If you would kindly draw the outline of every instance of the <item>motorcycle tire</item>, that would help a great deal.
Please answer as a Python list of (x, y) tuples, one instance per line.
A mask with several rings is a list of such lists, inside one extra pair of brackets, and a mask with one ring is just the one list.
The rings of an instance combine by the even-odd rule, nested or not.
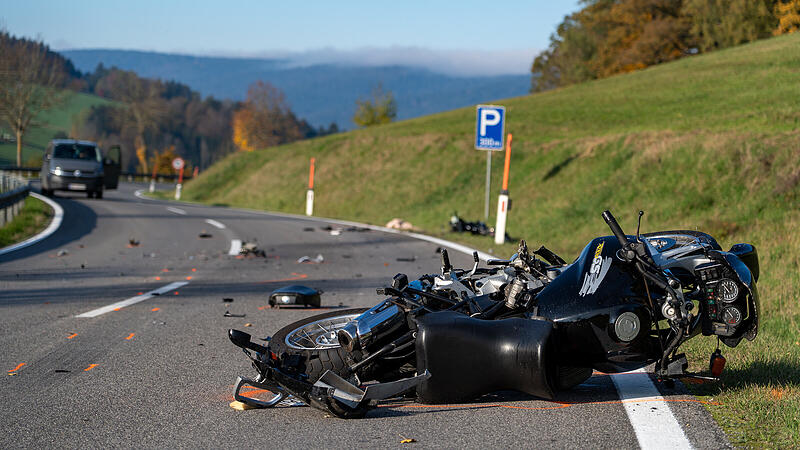
[[(313, 384), (328, 370), (332, 370), (335, 374), (348, 378), (347, 369), (348, 365), (346, 357), (349, 352), (339, 345), (320, 348), (301, 348), (288, 342), (287, 337), (308, 325), (319, 322), (323, 325), (333, 322), (338, 318), (345, 318), (349, 316), (354, 318), (367, 310), (367, 308), (350, 309), (334, 311), (305, 318), (288, 325), (273, 335), (268, 348), (277, 355), (282, 365), (290, 365), (289, 369), (297, 371), (307, 376), (307, 381)], [(352, 356), (360, 357), (360, 352), (355, 351)]]

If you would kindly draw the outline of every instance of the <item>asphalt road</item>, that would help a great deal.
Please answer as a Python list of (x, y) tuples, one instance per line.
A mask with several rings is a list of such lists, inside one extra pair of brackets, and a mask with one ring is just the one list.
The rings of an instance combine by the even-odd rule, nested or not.
[[(640, 444), (610, 377), (599, 373), (582, 385), (550, 402), (510, 392), (494, 394), (471, 404), (430, 406), (413, 403), (390, 403), (370, 412), (365, 419), (348, 421), (329, 417), (310, 407), (288, 406), (265, 410), (236, 411), (229, 406), (236, 375), (255, 376), (245, 356), (226, 339), (229, 327), (245, 330), (257, 337), (267, 337), (284, 325), (320, 311), (265, 309), (269, 292), (282, 285), (299, 283), (322, 289), (324, 308), (368, 307), (381, 300), (374, 292), (399, 272), (414, 276), (438, 271), (439, 259), (435, 244), (377, 231), (347, 231), (335, 236), (322, 229), (325, 223), (218, 207), (180, 205), (137, 198), (133, 190), (144, 187), (123, 183), (118, 191), (107, 191), (104, 200), (92, 200), (76, 194), (62, 194), (56, 199), (66, 213), (58, 233), (33, 246), (0, 257), (0, 366), (7, 374), (0, 384), (0, 447), (134, 447), (138, 448), (165, 447), (396, 447), (403, 438), (416, 439), (415, 447), (475, 447), (636, 448)], [(693, 447), (720, 448), (730, 444), (702, 406), (679, 386), (662, 393)], [(178, 282), (189, 283), (132, 305), (91, 318), (75, 316)], [(266, 258), (239, 258), (228, 255), (232, 239), (255, 242), (268, 253)], [(322, 264), (299, 264), (297, 258), (322, 254)], [(455, 265), (470, 266), (470, 256), (451, 252)], [(226, 312), (246, 317), (224, 317)]]

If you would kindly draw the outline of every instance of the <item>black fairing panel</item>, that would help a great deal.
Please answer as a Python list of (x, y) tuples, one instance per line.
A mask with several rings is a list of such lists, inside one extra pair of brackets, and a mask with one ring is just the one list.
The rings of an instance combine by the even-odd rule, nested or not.
[(418, 399), (424, 403), (445, 403), (470, 401), (481, 395), (500, 390), (516, 390), (549, 399), (554, 398), (550, 375), (553, 367), (548, 358), (553, 325), (549, 321), (517, 318), (494, 321), (479, 320), (453, 312), (435, 312), (420, 317), (417, 322), (419, 328), (416, 342), (417, 368), (419, 372), (429, 370), (432, 376), (417, 387)]
[[(535, 314), (555, 322), (556, 335), (559, 343), (558, 359), (560, 364), (577, 367), (590, 366), (605, 372), (618, 372), (636, 369), (658, 358), (660, 351), (658, 340), (650, 334), (652, 323), (647, 296), (642, 278), (630, 264), (620, 261), (615, 254), (621, 247), (615, 236), (598, 237), (589, 243), (576, 261), (567, 268), (538, 295)], [(624, 341), (617, 336), (615, 329), (616, 320), (626, 311), (636, 315), (640, 325), (637, 335), (629, 341)]]

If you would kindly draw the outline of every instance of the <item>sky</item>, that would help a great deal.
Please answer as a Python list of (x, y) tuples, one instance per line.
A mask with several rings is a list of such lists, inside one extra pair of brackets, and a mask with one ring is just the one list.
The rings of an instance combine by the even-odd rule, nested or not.
[(69, 0), (0, 0), (0, 26), (16, 36), (42, 39), (54, 49), (126, 49), (186, 54), (243, 57), (285, 57), (299, 65), (327, 62), (343, 62), (369, 65), (414, 63), (423, 66), (439, 65), (454, 73), (475, 74), (483, 72), (528, 73), (534, 56), (548, 45), (550, 36), (564, 16), (579, 9), (579, 0), (464, 0), (447, 2), (432, 0), (356, 1), (310, 0), (300, 1), (246, 0), (230, 1), (194, 0)]

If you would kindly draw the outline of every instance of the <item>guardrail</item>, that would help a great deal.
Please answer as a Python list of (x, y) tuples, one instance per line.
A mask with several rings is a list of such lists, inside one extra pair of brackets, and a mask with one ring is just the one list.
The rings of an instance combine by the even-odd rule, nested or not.
[(29, 181), (21, 177), (0, 171), (0, 227), (4, 226), (12, 220), (20, 211), (30, 191)]
[[(6, 167), (0, 167), (0, 171), (16, 175), (27, 178), (37, 178), (42, 168), (35, 167), (4, 166)], [(149, 182), (152, 178), (152, 174), (147, 174), (132, 172), (123, 172), (119, 175), (121, 179), (125, 179), (129, 182)], [(156, 182), (161, 183), (178, 180), (178, 175), (172, 174), (156, 174)], [(189, 174), (184, 174), (184, 180), (189, 180), (193, 177)]]

